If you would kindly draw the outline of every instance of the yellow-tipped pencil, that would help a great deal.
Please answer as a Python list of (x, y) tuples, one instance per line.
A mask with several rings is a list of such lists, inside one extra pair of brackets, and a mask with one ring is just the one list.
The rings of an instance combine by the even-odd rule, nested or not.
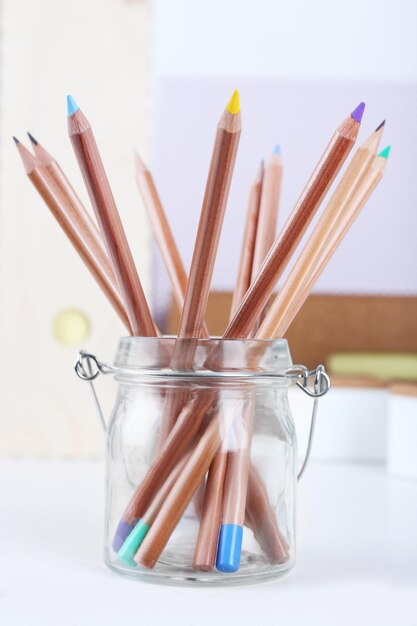
[[(194, 250), (183, 309), (180, 321), (178, 334), (179, 338), (199, 338), (206, 308), (219, 238), (232, 177), (241, 130), (241, 120), (239, 94), (236, 90), (227, 105), (218, 124)], [(114, 546), (121, 546), (136, 522), (146, 513), (154, 495), (164, 482), (191, 442), (198, 430), (211, 403), (210, 398), (197, 401), (182, 407), (183, 395), (168, 394), (164, 406), (161, 421), (161, 439), (163, 446), (154, 461), (151, 468), (133, 495), (118, 526), (114, 540)], [(187, 368), (194, 355), (192, 348), (185, 355), (181, 342), (177, 342), (174, 356), (171, 366), (178, 369)], [(146, 562), (146, 545), (142, 544), (141, 548)], [(161, 512), (155, 521), (160, 521)]]

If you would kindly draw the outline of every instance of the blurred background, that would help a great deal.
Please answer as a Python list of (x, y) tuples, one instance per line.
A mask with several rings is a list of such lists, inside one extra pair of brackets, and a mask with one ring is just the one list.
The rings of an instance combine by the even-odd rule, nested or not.
[[(333, 371), (334, 389), (322, 402), (314, 452), (315, 458), (383, 461), (395, 473), (417, 478), (417, 465), (403, 459), (409, 440), (417, 442), (417, 267), (416, 234), (417, 46), (417, 4), (412, 0), (352, 0), (347, 5), (332, 1), (213, 0), (209, 3), (189, 0), (74, 0), (70, 3), (54, 0), (1, 1), (0, 209), (0, 364), (3, 390), (0, 420), (0, 454), (7, 456), (92, 456), (102, 454), (102, 438), (88, 391), (71, 371), (78, 348), (84, 347), (110, 362), (123, 328), (24, 175), (11, 135), (25, 141), (27, 129), (57, 158), (88, 207), (89, 203), (67, 135), (65, 95), (71, 93), (92, 123), (138, 268), (155, 316), (163, 331), (174, 333), (179, 316), (135, 186), (132, 151), (135, 146), (151, 168), (187, 268), (190, 264), (216, 123), (234, 87), (240, 90), (244, 126), (216, 265), (207, 319), (211, 333), (221, 333), (225, 326), (237, 268), (248, 191), (260, 159), (268, 156), (277, 142), (282, 146), (284, 173), (278, 229), (283, 225), (334, 129), (362, 99), (367, 104), (359, 142), (386, 118), (383, 144), (393, 144), (386, 176), (330, 263), (288, 333), (293, 359), (312, 367), (323, 361)], [(292, 399), (303, 441), (310, 406), (294, 392)], [(108, 409), (115, 391), (109, 379), (100, 383), (100, 393)], [(405, 426), (392, 416), (399, 410), (410, 416)]]

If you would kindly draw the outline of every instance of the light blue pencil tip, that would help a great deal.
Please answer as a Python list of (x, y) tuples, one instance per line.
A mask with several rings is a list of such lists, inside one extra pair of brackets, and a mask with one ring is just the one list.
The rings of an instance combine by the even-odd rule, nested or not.
[(282, 150), (280, 144), (277, 144), (274, 146), (273, 153), (278, 155), (282, 154)]
[(239, 569), (243, 534), (243, 530), (242, 527), (236, 524), (225, 524), (221, 526), (219, 537), (216, 561), (216, 567), (219, 571), (228, 572), (235, 572)]
[(69, 118), (71, 116), (78, 111), (79, 107), (71, 95), (67, 95), (67, 114)]

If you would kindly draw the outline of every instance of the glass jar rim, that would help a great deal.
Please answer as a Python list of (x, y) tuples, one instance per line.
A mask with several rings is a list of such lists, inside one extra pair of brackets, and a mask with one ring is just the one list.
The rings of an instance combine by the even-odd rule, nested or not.
[[(199, 339), (179, 339), (174, 336), (163, 336), (161, 337), (124, 337), (120, 339), (114, 362), (114, 372), (117, 378), (127, 376), (144, 376), (176, 378), (195, 378), (199, 377), (210, 378), (232, 378), (285, 377), (285, 373), (293, 365), (287, 339), (260, 340), (256, 339), (224, 339), (220, 337), (214, 337)], [(181, 359), (181, 355), (186, 355), (186, 367)]]

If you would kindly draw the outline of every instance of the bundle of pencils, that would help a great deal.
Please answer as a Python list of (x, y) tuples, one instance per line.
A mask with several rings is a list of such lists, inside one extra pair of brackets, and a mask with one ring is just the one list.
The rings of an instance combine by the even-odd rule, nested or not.
[[(250, 528), (271, 563), (284, 563), (288, 558), (288, 547), (280, 529), (261, 476), (251, 461), (250, 454), (255, 404), (248, 402), (238, 421), (230, 424), (237, 444), (229, 451), (222, 446), (219, 410), (215, 393), (191, 398), (185, 390), (165, 393), (157, 451), (150, 467), (131, 498), (115, 532), (113, 547), (122, 561), (131, 566), (151, 568), (156, 564), (189, 503), (193, 499), (200, 519), (192, 566), (197, 570), (234, 572), (239, 568), (243, 526)], [(282, 174), (282, 155), (278, 145), (266, 161), (261, 163), (250, 189), (238, 272), (229, 323), (223, 335), (224, 339), (270, 339), (284, 335), (329, 260), (382, 177), (390, 148), (378, 152), (384, 121), (357, 150), (269, 308), (268, 301), (356, 141), (365, 105), (361, 102), (334, 132), (285, 224), (276, 236)], [(156, 337), (160, 334), (149, 309), (90, 124), (71, 96), (67, 99), (69, 136), (94, 210), (96, 221), (91, 218), (56, 160), (29, 134), (33, 153), (15, 139), (26, 173), (122, 320), (129, 334)], [(197, 340), (189, 342), (176, 341), (170, 363), (172, 370), (191, 369), (198, 339), (210, 337), (204, 320), (214, 265), (241, 132), (240, 96), (235, 90), (218, 123), (190, 270), (186, 271), (151, 174), (139, 155), (135, 155), (137, 183), (181, 313), (177, 338)]]

